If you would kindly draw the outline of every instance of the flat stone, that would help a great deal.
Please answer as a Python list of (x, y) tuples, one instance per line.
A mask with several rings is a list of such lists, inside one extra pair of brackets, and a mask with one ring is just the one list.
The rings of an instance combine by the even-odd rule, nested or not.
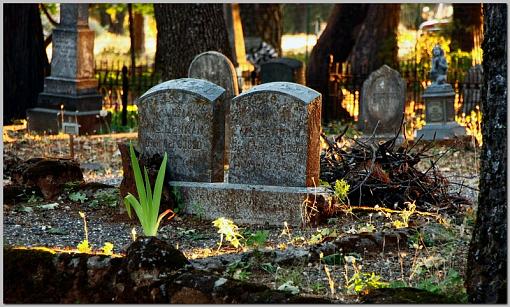
[(371, 135), (377, 126), (376, 134), (392, 133), (394, 135), (399, 130), (402, 118), (405, 108), (406, 87), (405, 82), (397, 71), (384, 64), (382, 67), (370, 74), (369, 78), (363, 83), (361, 98), (359, 120), (359, 128), (366, 134)]
[(182, 78), (184, 79), (171, 80), (153, 87), (138, 99), (139, 113), (139, 131), (138, 138), (142, 155), (149, 157), (156, 154), (162, 155), (166, 152), (168, 156), (167, 171), (173, 181), (222, 182), (224, 178), (224, 99), (225, 89), (205, 80)]
[(173, 181), (169, 183), (181, 196), (185, 206), (185, 213), (201, 215), (203, 218), (212, 220), (221, 217), (228, 218), (239, 224), (265, 224), (282, 226), (285, 220), (289, 225), (298, 226), (302, 224), (303, 218), (302, 213), (304, 201), (308, 199), (312, 201), (318, 196), (329, 197), (326, 189), (320, 188), (287, 187), (241, 184), (184, 182)]
[(302, 85), (286, 82), (273, 82), (257, 86), (234, 98), (231, 105), (231, 134), (229, 175), (228, 179), (230, 183), (301, 187), (317, 185), (319, 176), (321, 111), (321, 94)]

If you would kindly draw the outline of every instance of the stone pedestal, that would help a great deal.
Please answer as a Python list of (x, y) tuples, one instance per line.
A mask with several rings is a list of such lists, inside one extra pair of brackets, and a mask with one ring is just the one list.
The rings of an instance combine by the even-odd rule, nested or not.
[(280, 226), (285, 222), (292, 226), (301, 226), (306, 221), (305, 208), (306, 203), (313, 204), (314, 201), (326, 201), (332, 196), (325, 188), (293, 187), (258, 185), (223, 183), (181, 182), (174, 181), (169, 184), (181, 197), (185, 213), (199, 215), (203, 218), (211, 220), (221, 217), (227, 217), (237, 223)]
[(81, 120), (80, 133), (92, 133), (101, 129), (103, 119), (96, 117), (102, 107), (102, 97), (97, 90), (98, 82), (94, 77), (94, 62), (93, 58), (94, 32), (88, 28), (88, 4), (66, 4), (61, 4), (61, 21), (58, 27), (53, 30), (53, 46), (51, 66), (51, 76), (45, 78), (43, 92), (39, 94), (37, 108), (27, 110), (28, 128), (32, 131), (58, 133), (57, 126), (55, 122), (57, 115), (63, 106), (64, 111), (72, 111), (72, 116), (78, 116)]
[(455, 113), (454, 106), (455, 92), (450, 84), (432, 85), (426, 89), (422, 97), (423, 97), (425, 104), (426, 118), (425, 116), (426, 125), (421, 129), (416, 132), (415, 139), (419, 138), (423, 135), (423, 140), (433, 140), (435, 135), (435, 140), (443, 140), (466, 135), (465, 128), (459, 125), (455, 120)]

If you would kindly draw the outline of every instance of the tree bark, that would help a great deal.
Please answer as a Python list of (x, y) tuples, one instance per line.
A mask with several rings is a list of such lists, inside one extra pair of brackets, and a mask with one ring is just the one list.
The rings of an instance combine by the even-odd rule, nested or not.
[(482, 124), (483, 144), (481, 155), (481, 162), (477, 218), (469, 251), (466, 275), (466, 286), (470, 303), (507, 303), (507, 171), (507, 75), (507, 4), (483, 4), (484, 19), (483, 66), (485, 76), (482, 91), (482, 106), (483, 120)]
[(231, 59), (231, 50), (223, 14), (222, 4), (154, 4), (154, 11), (157, 27), (157, 38), (156, 67), (162, 74), (164, 80), (186, 77), (190, 63), (196, 55), (206, 51), (217, 51), (222, 53)]
[(135, 42), (135, 36), (133, 14), (132, 4), (128, 3), (127, 5), (128, 9), (129, 30), (130, 42), (130, 51), (131, 65), (131, 69), (130, 73), (132, 78), (135, 75), (136, 67)]
[[(364, 19), (367, 13), (369, 4), (336, 4), (331, 14), (328, 19), (327, 25), (311, 52), (306, 71), (306, 82), (308, 86), (316, 90), (322, 94), (323, 108), (322, 115), (323, 121), (328, 122), (332, 119), (329, 111), (332, 108), (329, 96), (329, 58), (331, 54), (335, 62), (342, 62), (346, 60), (355, 42), (360, 26)], [(339, 119), (349, 119), (349, 113), (344, 109), (339, 106), (341, 113)]]
[(4, 16), (3, 27), (9, 31), (4, 31), (4, 106), (3, 120), (5, 124), (11, 123), (14, 119), (26, 118), (26, 109), (36, 106), (37, 102), (38, 94), (43, 91), (44, 77), (49, 75), (50, 68), (44, 46), (44, 38), (39, 9), (37, 4), (4, 4)]
[(268, 43), (275, 48), (278, 53), (278, 56), (282, 57), (281, 39), (283, 28), (283, 13), (281, 4), (271, 3), (267, 3), (263, 4), (239, 4), (243, 29), (243, 32), (246, 37), (259, 37), (264, 41)]
[(135, 12), (134, 15), (134, 31), (135, 43), (134, 41), (135, 48), (134, 48), (136, 53), (140, 55), (144, 53), (145, 51), (145, 43), (144, 22), (144, 16), (140, 13)]
[(397, 30), (400, 17), (400, 4), (371, 4), (368, 10), (367, 15), (359, 33), (354, 46), (348, 58), (351, 68), (352, 73), (356, 75), (367, 75), (374, 71), (384, 64), (386, 64), (395, 69), (398, 62), (397, 55), (398, 57)]
[(473, 37), (481, 31), (483, 22), (482, 15), (482, 8), (480, 3), (472, 3), (468, 4), (464, 3), (453, 3), (453, 26), (451, 38), (450, 50), (455, 51), (459, 50), (469, 52), (474, 48), (474, 41)]

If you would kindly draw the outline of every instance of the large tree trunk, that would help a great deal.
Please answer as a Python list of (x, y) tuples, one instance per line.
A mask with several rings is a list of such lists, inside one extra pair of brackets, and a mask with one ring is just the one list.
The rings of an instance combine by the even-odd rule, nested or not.
[(139, 55), (143, 54), (145, 51), (145, 43), (144, 22), (144, 17), (141, 13), (135, 12), (134, 15), (134, 33), (135, 43), (134, 41), (135, 46), (134, 51)]
[(157, 40), (156, 63), (157, 69), (161, 71), (163, 79), (167, 80), (172, 79), (186, 77), (190, 63), (196, 55), (206, 51), (219, 51), (231, 59), (231, 50), (223, 14), (222, 4), (154, 4), (154, 10), (157, 26)]
[(451, 38), (450, 50), (455, 51), (459, 50), (469, 52), (474, 48), (474, 36), (480, 33), (482, 26), (482, 7), (480, 3), (472, 3), (468, 4), (464, 3), (453, 3), (453, 26)]
[(351, 68), (352, 73), (356, 75), (367, 75), (384, 64), (386, 64), (391, 67), (396, 68), (397, 64), (398, 47), (397, 42), (397, 30), (400, 17), (400, 4), (371, 4), (369, 8), (364, 22), (359, 33), (354, 46), (348, 58)]
[(398, 49), (397, 44), (397, 28), (399, 20), (400, 10), (400, 4), (336, 4), (330, 16), (326, 28), (318, 40), (312, 51), (307, 69), (307, 85), (323, 94), (323, 118), (325, 122), (338, 119), (345, 120), (350, 118), (348, 112), (339, 105), (332, 105), (339, 102), (329, 96), (329, 59), (332, 54), (334, 62), (350, 61), (352, 68), (352, 74), (356, 75), (369, 73), (385, 63), (391, 66), (396, 66)]
[(50, 68), (44, 46), (44, 39), (38, 4), (4, 4), (3, 27), (9, 31), (4, 31), (4, 97), (4, 107), (3, 118), (4, 124), (8, 124), (14, 119), (26, 118), (26, 109), (36, 106), (38, 94), (43, 91), (44, 77), (49, 75)]
[[(336, 4), (328, 20), (326, 27), (312, 50), (307, 66), (306, 75), (306, 82), (308, 86), (316, 90), (322, 94), (323, 108), (322, 118), (326, 123), (333, 119), (330, 115), (333, 101), (330, 102), (328, 85), (329, 81), (329, 59), (331, 54), (335, 62), (342, 62), (346, 60), (355, 42), (361, 24), (365, 18), (369, 5), (367, 4)], [(340, 115), (338, 119), (349, 119), (349, 113), (339, 105), (340, 111)]]
[(483, 56), (484, 82), (482, 90), (482, 106), (483, 120), (482, 124), (483, 144), (481, 156), (480, 187), (476, 225), (474, 229), (468, 257), (466, 276), (466, 285), (470, 303), (507, 303), (507, 171), (507, 54), (507, 4), (484, 4), (484, 27)]
[(283, 28), (283, 13), (281, 4), (271, 3), (266, 3), (264, 4), (240, 4), (240, 10), (244, 36), (247, 37), (259, 37), (264, 41), (268, 43), (274, 47), (278, 53), (279, 56), (282, 56), (281, 39)]

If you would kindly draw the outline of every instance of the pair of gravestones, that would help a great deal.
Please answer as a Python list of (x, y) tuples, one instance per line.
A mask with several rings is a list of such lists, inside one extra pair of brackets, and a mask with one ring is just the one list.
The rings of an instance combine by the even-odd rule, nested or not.
[[(166, 81), (150, 89), (138, 100), (140, 121), (139, 130), (140, 151), (145, 155), (168, 153), (167, 170), (172, 181), (171, 186), (180, 194), (187, 212), (201, 215), (205, 218), (227, 217), (241, 223), (248, 223), (280, 225), (285, 221), (292, 225), (300, 224), (303, 219), (302, 204), (317, 193), (322, 193), (323, 189), (311, 188), (318, 184), (320, 157), (321, 97), (319, 93), (301, 85), (284, 82), (276, 82), (259, 85), (244, 93), (234, 97), (235, 90), (230, 92), (224, 88), (206, 80), (189, 78)], [(228, 69), (219, 69), (212, 62), (202, 67), (207, 71), (234, 72)], [(237, 79), (228, 74), (215, 76), (216, 80)], [(228, 161), (228, 176), (225, 176), (225, 161)], [(190, 68), (190, 74), (194, 73), (194, 63)], [(229, 124), (225, 125), (225, 118), (229, 119)], [(226, 138), (229, 144), (225, 145)]]

